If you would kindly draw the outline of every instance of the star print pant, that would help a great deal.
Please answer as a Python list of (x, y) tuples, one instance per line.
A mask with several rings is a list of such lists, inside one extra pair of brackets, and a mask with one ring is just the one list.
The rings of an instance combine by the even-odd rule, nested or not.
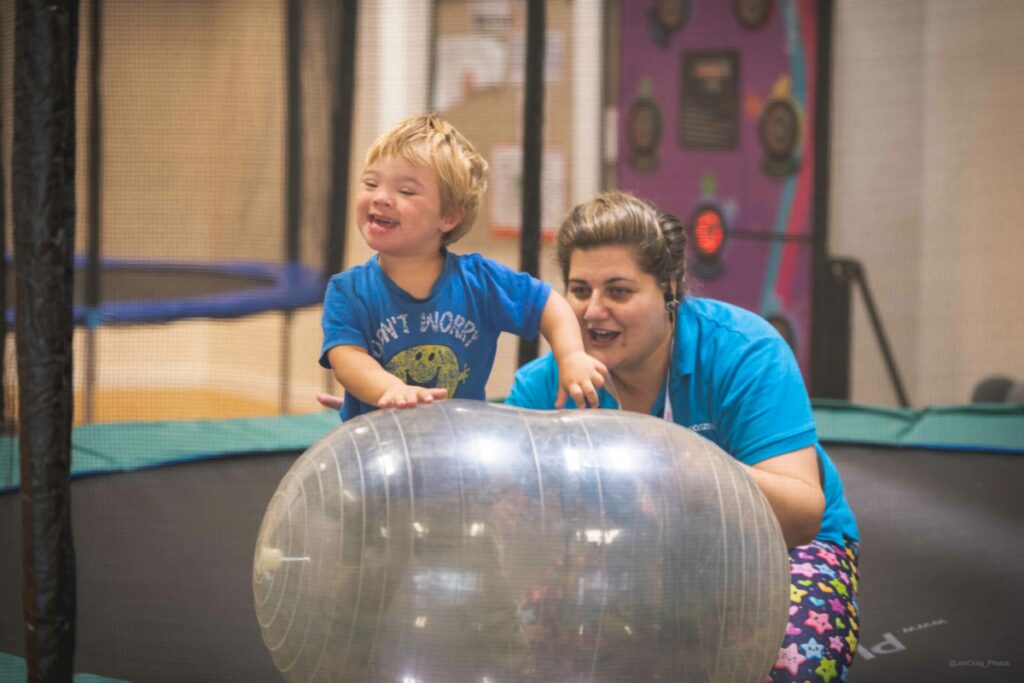
[(791, 586), (790, 617), (783, 643), (771, 672), (764, 683), (830, 683), (846, 681), (856, 648), (859, 628), (859, 615), (856, 601), (858, 544), (850, 541), (843, 545), (814, 540), (811, 544), (790, 549)]

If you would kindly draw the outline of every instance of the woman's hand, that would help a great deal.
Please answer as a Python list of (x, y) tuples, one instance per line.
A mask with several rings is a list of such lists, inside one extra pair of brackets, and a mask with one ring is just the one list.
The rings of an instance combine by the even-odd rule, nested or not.
[(561, 408), (565, 405), (567, 397), (571, 397), (579, 407), (599, 407), (597, 389), (603, 386), (608, 372), (605, 365), (582, 350), (576, 350), (565, 354), (558, 359), (559, 379), (559, 387), (554, 408)]

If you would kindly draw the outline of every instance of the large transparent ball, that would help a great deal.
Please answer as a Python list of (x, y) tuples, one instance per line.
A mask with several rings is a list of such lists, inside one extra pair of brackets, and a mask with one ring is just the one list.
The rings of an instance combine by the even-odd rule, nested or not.
[(258, 536), (253, 575), (257, 616), (273, 660), (288, 682), (363, 681), (433, 683), (706, 681), (760, 683), (773, 665), (786, 628), (789, 602), (789, 559), (776, 518), (747, 473), (717, 446), (691, 431), (657, 418), (618, 411), (533, 411), (453, 399), (413, 409), (376, 412), (342, 424), (310, 448), (286, 474), (269, 505)]

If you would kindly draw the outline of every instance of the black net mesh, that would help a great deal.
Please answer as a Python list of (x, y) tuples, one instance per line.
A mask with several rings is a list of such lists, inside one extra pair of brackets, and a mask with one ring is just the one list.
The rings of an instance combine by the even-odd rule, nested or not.
[[(278, 414), (288, 410), (294, 392), (307, 399), (324, 382), (314, 364), (305, 361), (291, 368), (293, 345), (301, 346), (305, 360), (316, 355), (317, 316), (312, 307), (320, 300), (330, 183), (332, 89), (338, 86), (335, 4), (301, 1), (290, 40), (298, 41), (291, 68), (287, 60), (288, 22), (283, 3), (139, 3), (103, 1), (97, 27), (88, 2), (82, 7), (78, 89), (78, 151), (76, 251), (79, 255), (76, 283), (75, 423)], [(89, 308), (84, 283), (90, 245), (99, 247), (99, 305)], [(11, 96), (4, 90), (4, 121), (11, 122)], [(93, 59), (99, 57), (98, 78), (92, 78)], [(13, 64), (7, 52), (3, 67), (9, 75)], [(10, 123), (3, 129), (10, 154)], [(5, 31), (12, 31), (9, 2)], [(14, 372), (5, 375), (9, 392)]]

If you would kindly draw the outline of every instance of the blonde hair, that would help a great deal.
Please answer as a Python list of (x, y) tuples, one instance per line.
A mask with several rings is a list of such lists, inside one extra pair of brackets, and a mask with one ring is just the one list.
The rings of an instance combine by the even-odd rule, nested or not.
[(685, 260), (686, 232), (676, 217), (657, 208), (653, 203), (623, 192), (614, 191), (601, 194), (574, 207), (559, 228), (557, 235), (557, 257), (564, 281), (568, 282), (570, 260), (574, 251), (609, 245), (620, 245), (633, 249), (636, 260), (641, 269), (655, 277), (669, 298), (680, 301), (685, 293)]
[(383, 158), (396, 157), (416, 166), (432, 168), (436, 172), (440, 193), (442, 215), (447, 216), (453, 211), (461, 209), (465, 213), (455, 228), (443, 235), (442, 244), (447, 245), (456, 242), (473, 227), (487, 185), (486, 174), (488, 167), (486, 160), (478, 154), (471, 143), (455, 128), (436, 114), (430, 113), (412, 116), (400, 122), (382, 135), (370, 146), (363, 164), (367, 166)]

